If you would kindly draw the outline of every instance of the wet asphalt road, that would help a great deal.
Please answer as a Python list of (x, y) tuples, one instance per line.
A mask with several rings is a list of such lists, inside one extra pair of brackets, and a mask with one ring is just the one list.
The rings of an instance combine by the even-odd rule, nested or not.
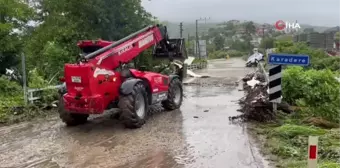
[(191, 83), (184, 86), (185, 96), (181, 109), (169, 112), (157, 112), (150, 116), (146, 124), (140, 129), (133, 130), (125, 129), (118, 121), (111, 119), (107, 114), (90, 120), (88, 124), (72, 128), (66, 128), (57, 116), (47, 119), (13, 125), (0, 128), (0, 167), (18, 167), (57, 168), (61, 167), (80, 168), (95, 168), (99, 167), (108, 168), (237, 168), (265, 168), (267, 164), (259, 154), (257, 149), (248, 134), (244, 125), (230, 123), (228, 118), (238, 114), (236, 101), (243, 96), (243, 92), (238, 91), (239, 87), (235, 83), (244, 75), (253, 69), (244, 69), (244, 61), (236, 59), (218, 60), (209, 62), (208, 68), (197, 73), (211, 75), (211, 78), (191, 80)]

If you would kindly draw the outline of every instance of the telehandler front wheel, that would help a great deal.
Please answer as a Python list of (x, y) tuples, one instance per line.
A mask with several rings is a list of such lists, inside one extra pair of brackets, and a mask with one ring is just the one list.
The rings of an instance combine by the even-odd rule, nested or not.
[(84, 114), (72, 113), (67, 112), (64, 108), (64, 102), (62, 96), (61, 97), (60, 95), (58, 108), (59, 116), (62, 120), (67, 126), (74, 126), (86, 123), (89, 116), (88, 114)]
[(168, 95), (167, 100), (166, 100), (162, 102), (162, 106), (167, 110), (174, 110), (180, 108), (181, 105), (183, 100), (183, 90), (181, 81), (177, 78), (174, 78), (170, 83), (168, 91)]
[(145, 124), (146, 116), (147, 118), (148, 104), (148, 100), (147, 93), (145, 89), (145, 86), (141, 83), (137, 83), (134, 87), (131, 93), (127, 95), (121, 95), (119, 101), (118, 106), (121, 110), (120, 119), (127, 128), (139, 128), (143, 125)]

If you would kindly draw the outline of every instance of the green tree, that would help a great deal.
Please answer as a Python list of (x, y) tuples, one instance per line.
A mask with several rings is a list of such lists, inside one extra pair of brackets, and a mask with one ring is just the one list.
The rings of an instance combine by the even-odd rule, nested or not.
[(231, 37), (236, 33), (237, 27), (232, 21), (228, 21), (225, 25), (224, 29), (224, 33), (223, 34), (227, 37)]
[(277, 36), (276, 39), (280, 41), (293, 41), (293, 36), (291, 35), (279, 35), (281, 36)]
[(252, 48), (251, 44), (250, 46), (249, 43), (246, 41), (236, 40), (231, 44), (230, 48), (235, 50), (245, 52), (250, 52), (250, 51)]
[(31, 17), (33, 16), (33, 12), (31, 8), (29, 8), (27, 4), (17, 0), (0, 0), (0, 47), (0, 75), (5, 73), (5, 69), (13, 66), (17, 65), (19, 59), (19, 55), (22, 50), (23, 44), (23, 40), (25, 37), (27, 29), (26, 25)]
[(256, 31), (256, 28), (253, 22), (251, 21), (243, 23), (243, 26), (245, 30), (245, 32), (243, 36), (243, 38), (245, 41), (247, 46), (247, 50), (250, 51), (251, 51), (253, 47), (251, 43), (252, 38), (253, 40), (252, 35), (254, 35)]
[(285, 33), (280, 31), (276, 31), (272, 33), (272, 37), (275, 37), (273, 38), (280, 36), (284, 34)]
[(269, 37), (262, 39), (261, 42), (260, 47), (263, 48), (273, 48), (274, 46), (274, 39)]
[(225, 38), (220, 35), (214, 38), (214, 44), (216, 48), (214, 49), (218, 50), (222, 50), (224, 47)]
[(250, 35), (255, 34), (256, 30), (256, 26), (255, 28), (254, 22), (250, 21), (249, 22), (245, 22), (244, 25), (245, 31), (247, 35)]
[(340, 32), (336, 32), (335, 37), (335, 39), (338, 43), (340, 40)]
[(35, 28), (30, 39), (27, 43), (26, 51), (28, 55), (29, 68), (38, 67), (39, 72), (44, 74), (45, 78), (49, 78), (55, 74), (63, 70), (63, 65), (67, 62), (74, 62), (79, 51), (76, 45), (78, 40), (95, 39), (100, 38), (106, 40), (118, 40), (133, 32), (138, 30), (151, 23), (153, 23), (151, 14), (145, 11), (141, 4), (141, 0), (103, 0), (99, 1), (85, 0), (76, 1), (62, 0), (42, 0), (39, 6), (37, 6), (38, 12), (38, 21), (42, 23)]

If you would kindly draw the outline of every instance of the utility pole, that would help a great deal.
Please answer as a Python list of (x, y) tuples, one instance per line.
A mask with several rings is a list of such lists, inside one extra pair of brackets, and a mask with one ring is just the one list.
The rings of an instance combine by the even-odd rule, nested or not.
[(195, 49), (196, 53), (195, 51), (196, 58), (198, 55), (199, 59), (201, 58), (200, 53), (199, 44), (198, 29), (198, 21), (197, 19), (195, 25), (196, 23), (196, 51)]
[(265, 34), (264, 35), (265, 25), (263, 25), (262, 28), (262, 38), (264, 38)]
[[(200, 18), (201, 19), (196, 19), (196, 47), (197, 45), (196, 49), (196, 53), (198, 53), (199, 60), (200, 58), (201, 60), (201, 55), (199, 42), (198, 29), (198, 21), (204, 20), (206, 24), (206, 21), (210, 19), (210, 17), (208, 18), (205, 17), (204, 19)], [(197, 54), (196, 55), (197, 57)]]
[[(265, 25), (263, 25), (262, 28), (262, 40), (264, 40), (264, 36), (265, 36), (264, 32), (265, 28)], [(264, 45), (265, 49), (264, 47), (265, 50), (267, 46), (266, 47), (266, 43), (264, 41), (265, 47)]]
[(188, 33), (188, 38), (187, 39), (189, 45), (190, 42), (190, 33)]
[(24, 103), (26, 106), (28, 101), (27, 98), (28, 100), (27, 91), (27, 84), (26, 69), (26, 63), (25, 56), (22, 52), (21, 57), (22, 68), (23, 78), (23, 87), (24, 99)]
[(179, 26), (180, 26), (180, 38), (183, 38), (183, 22), (181, 22)]

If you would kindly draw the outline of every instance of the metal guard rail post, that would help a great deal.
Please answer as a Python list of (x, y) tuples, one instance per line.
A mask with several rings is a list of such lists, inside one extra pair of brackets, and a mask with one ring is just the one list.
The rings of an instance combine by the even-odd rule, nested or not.
[(28, 100), (31, 104), (32, 103), (36, 100), (38, 100), (42, 98), (38, 96), (36, 97), (34, 97), (34, 93), (37, 92), (41, 91), (54, 89), (58, 89), (63, 87), (63, 85), (57, 85), (55, 86), (51, 86), (44, 88), (29, 89), (27, 90), (28, 96), (27, 94), (28, 98)]

